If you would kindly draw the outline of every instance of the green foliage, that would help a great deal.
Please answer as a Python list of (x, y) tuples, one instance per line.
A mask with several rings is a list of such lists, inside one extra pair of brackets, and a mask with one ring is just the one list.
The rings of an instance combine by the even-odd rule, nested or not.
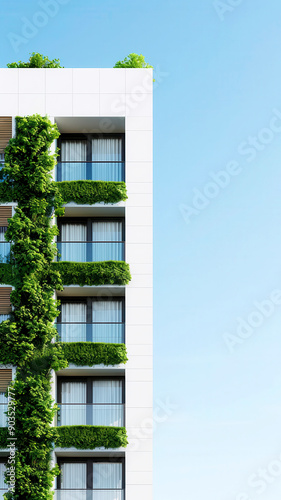
[(83, 180), (79, 181), (64, 181), (56, 183), (64, 203), (74, 202), (78, 204), (87, 204), (91, 205), (97, 203), (117, 203), (121, 201), (125, 201), (127, 198), (126, 186), (124, 182), (113, 182)]
[(94, 449), (99, 447), (110, 448), (126, 447), (128, 443), (126, 431), (124, 427), (89, 426), (88, 426), (62, 426), (57, 428), (57, 434), (56, 445), (57, 447), (66, 448), (74, 447), (78, 449)]
[[(58, 271), (62, 282), (65, 286), (69, 285), (92, 286), (107, 285), (111, 284), (118, 285), (127, 285), (131, 279), (131, 277), (128, 264), (120, 261), (106, 261), (104, 262), (76, 263), (74, 262), (54, 262), (51, 266), (54, 270)], [(15, 273), (13, 271), (13, 266), (5, 263), (0, 263), (0, 283), (3, 284), (15, 285), (16, 281)]]
[(62, 347), (63, 354), (68, 363), (72, 363), (78, 366), (91, 366), (100, 364), (109, 365), (115, 365), (127, 362), (128, 358), (127, 357), (126, 346), (122, 344), (98, 343), (86, 342), (75, 342), (71, 343), (59, 343)]
[(41, 54), (33, 52), (30, 57), (28, 62), (24, 62), (20, 61), (12, 63), (8, 63), (7, 66), (9, 68), (63, 68), (60, 64), (60, 60), (59, 59), (49, 60), (48, 57), (44, 56)]
[[(94, 449), (99, 447), (112, 448), (126, 447), (128, 443), (126, 431), (127, 430), (123, 427), (91, 426), (61, 426), (56, 428), (52, 428), (52, 435), (51, 437), (54, 441), (56, 447), (67, 448), (74, 447), (78, 449)], [(0, 428), (0, 449), (4, 449), (7, 448), (8, 442), (8, 428)]]
[(154, 67), (145, 62), (145, 57), (141, 54), (139, 55), (135, 53), (132, 53), (125, 57), (124, 61), (119, 61), (115, 64), (114, 68), (152, 68)]
[[(73, 202), (79, 204), (87, 204), (91, 205), (97, 203), (109, 203), (114, 204), (127, 199), (127, 194), (125, 182), (86, 181), (81, 181), (65, 181), (54, 183), (58, 190), (64, 203)], [(0, 183), (0, 203), (7, 203), (15, 201), (15, 194), (12, 186), (6, 186)]]
[(8, 428), (6, 427), (0, 427), (0, 449), (4, 449), (7, 448), (8, 442), (8, 436), (9, 436), (8, 432)]
[(91, 262), (87, 263), (65, 262), (59, 262), (53, 263), (53, 268), (59, 272), (62, 281), (64, 285), (96, 286), (113, 284), (116, 285), (123, 285), (128, 284), (131, 279), (131, 277), (128, 264), (121, 261), (106, 261), (104, 262)]
[(51, 265), (57, 253), (53, 241), (58, 229), (50, 223), (53, 213), (62, 214), (61, 198), (51, 177), (56, 155), (49, 155), (49, 149), (53, 141), (59, 134), (57, 128), (46, 118), (35, 115), (28, 117), (16, 117), (17, 134), (15, 138), (11, 139), (5, 151), (5, 165), (1, 172), (2, 183), (1, 188), (3, 196), (8, 195), (12, 188), (14, 198), (17, 202), (15, 214), (9, 221), (9, 225), (4, 237), (11, 243), (11, 263), (0, 267), (1, 278), (6, 280), (8, 273), (12, 279), (6, 281), (15, 287), (10, 296), (13, 309), (9, 320), (0, 323), (0, 355), (1, 363), (11, 362), (17, 365), (16, 377), (13, 384), (17, 446), (15, 467), (16, 473), (16, 485), (15, 492), (10, 492), (6, 498), (13, 499), (48, 500), (53, 498), (51, 491), (53, 479), (57, 471), (51, 467), (50, 457), (56, 435), (52, 423), (56, 410), (52, 400), (50, 374), (52, 369), (56, 370), (68, 366), (62, 355), (62, 348), (59, 344), (53, 345), (52, 340), (56, 332), (53, 323), (58, 314), (56, 301), (52, 298), (54, 289), (63, 289), (59, 272)]
[(12, 285), (13, 283), (12, 272), (12, 268), (11, 264), (4, 263), (0, 263), (0, 283), (3, 284)]

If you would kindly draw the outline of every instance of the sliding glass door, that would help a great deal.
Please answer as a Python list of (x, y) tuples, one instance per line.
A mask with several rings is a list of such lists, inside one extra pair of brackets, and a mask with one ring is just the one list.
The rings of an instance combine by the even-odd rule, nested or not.
[(86, 342), (109, 343), (125, 343), (125, 306), (123, 297), (109, 298), (100, 299), (99, 297), (77, 297), (68, 299), (62, 298), (60, 307), (61, 313), (56, 324), (59, 335), (59, 340), (63, 342)]
[(125, 259), (124, 247), (124, 223), (122, 219), (99, 219), (86, 218), (78, 220), (70, 219), (60, 219), (59, 224), (60, 232), (57, 244), (60, 256), (60, 260), (64, 261), (87, 262), (110, 261), (108, 260), (120, 261)]
[(125, 165), (125, 155), (124, 134), (106, 134), (102, 135), (92, 134), (62, 134), (58, 142), (60, 151), (60, 155), (57, 167), (57, 181), (85, 180), (118, 182), (126, 180), (124, 171)]
[(124, 459), (120, 458), (102, 459), (98, 458), (80, 459), (62, 459), (58, 461), (61, 472), (57, 480), (56, 500), (124, 500)]
[(100, 378), (88, 377), (72, 378), (59, 378), (58, 383), (58, 401), (60, 408), (59, 425), (89, 425), (122, 427), (124, 424), (124, 379), (120, 378)]

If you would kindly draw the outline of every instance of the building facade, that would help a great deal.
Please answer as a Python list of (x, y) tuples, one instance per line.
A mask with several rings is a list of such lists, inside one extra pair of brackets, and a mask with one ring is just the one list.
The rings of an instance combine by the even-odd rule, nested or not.
[[(75, 342), (86, 343), (125, 344), (128, 360), (125, 364), (100, 364), (83, 366), (73, 363), (52, 375), (52, 394), (60, 409), (54, 426), (97, 426), (126, 428), (128, 447), (107, 448), (106, 444), (93, 449), (55, 446), (52, 462), (58, 463), (61, 472), (54, 486), (56, 500), (152, 500), (152, 437), (153, 425), (152, 402), (152, 84), (152, 69), (0, 69), (0, 160), (4, 162), (4, 150), (10, 138), (16, 134), (15, 117), (37, 114), (48, 117), (58, 128), (61, 137), (52, 146), (54, 152), (59, 146), (59, 155), (53, 178), (55, 182), (68, 182), (86, 180), (90, 182), (105, 181), (109, 183), (125, 182), (128, 197), (126, 201), (90, 203), (70, 202), (65, 205), (65, 214), (56, 220), (59, 230), (57, 244), (61, 261), (85, 263), (114, 261), (129, 263), (131, 279), (128, 284), (83, 285), (70, 284), (55, 293), (60, 302), (60, 314), (57, 319), (58, 341), (70, 344)], [(4, 238), (9, 219), (14, 213), (16, 203), (7, 203), (0, 206), (0, 261), (5, 264), (9, 255), (9, 244)], [(6, 425), (6, 390), (15, 373), (16, 366), (2, 365), (0, 369), (0, 428)], [(0, 320), (8, 319), (11, 309), (9, 283), (1, 283), (0, 288)], [(7, 449), (2, 449), (0, 467), (2, 496), (5, 491), (4, 474)]]

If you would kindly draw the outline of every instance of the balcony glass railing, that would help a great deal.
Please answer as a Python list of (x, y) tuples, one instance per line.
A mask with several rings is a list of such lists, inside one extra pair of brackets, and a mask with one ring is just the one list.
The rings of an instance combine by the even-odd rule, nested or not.
[(10, 253), (10, 249), (11, 245), (9, 242), (5, 242), (1, 241), (0, 244), (0, 263), (6, 263), (9, 261)]
[(116, 242), (108, 241), (110, 242), (82, 242), (57, 242), (57, 246), (60, 256), (59, 260), (63, 261), (86, 262), (95, 262), (112, 260), (119, 261), (125, 261), (125, 243), (120, 241)]
[(7, 403), (1, 403), (0, 406), (0, 427), (6, 427), (7, 425), (7, 414), (4, 412), (7, 412), (8, 408), (8, 407)]
[(68, 403), (58, 403), (59, 409), (57, 420), (57, 425), (61, 426), (66, 425), (85, 425), (108, 426), (120, 427), (124, 426), (124, 404), (90, 404)]
[(56, 180), (59, 181), (85, 180), (102, 181), (116, 181), (120, 182), (125, 180), (125, 162), (121, 161), (117, 162), (102, 161), (96, 162), (85, 162), (70, 161), (66, 162), (58, 162), (56, 170)]
[(71, 489), (64, 489), (60, 490), (56, 490), (55, 495), (55, 500), (124, 500), (125, 496), (124, 494), (124, 490), (109, 489), (99, 490), (87, 490), (83, 489), (77, 490)]
[(63, 322), (61, 323), (57, 323), (56, 326), (59, 336), (59, 340), (62, 342), (89, 342), (112, 343), (124, 343), (125, 339), (125, 323), (69, 323)]

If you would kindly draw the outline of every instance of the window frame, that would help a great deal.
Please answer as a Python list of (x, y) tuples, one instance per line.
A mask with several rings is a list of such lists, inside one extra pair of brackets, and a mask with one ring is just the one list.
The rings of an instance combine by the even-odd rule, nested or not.
[[(122, 240), (117, 243), (125, 243), (125, 218), (123, 217), (64, 217), (59, 217), (57, 220), (57, 225), (59, 230), (59, 234), (57, 236), (57, 242), (62, 243), (76, 243), (73, 241), (65, 242), (61, 240), (61, 226), (64, 224), (69, 224), (73, 223), (84, 224), (87, 228), (87, 239), (84, 243), (95, 243), (99, 241), (92, 240), (92, 222), (122, 222)], [(117, 241), (112, 241), (113, 243)]]
[[(125, 133), (106, 133), (102, 134), (94, 133), (64, 133), (60, 135), (60, 136), (57, 142), (58, 147), (60, 151), (59, 150), (58, 163), (68, 163), (71, 161), (62, 161), (61, 156), (61, 145), (64, 140), (85, 140), (87, 143), (87, 153), (86, 155), (87, 159), (85, 163), (94, 163), (92, 159), (92, 139), (104, 139), (117, 138), (115, 139), (122, 138), (122, 159), (119, 161), (115, 161), (111, 163), (123, 163), (125, 162)], [(110, 163), (107, 159), (103, 161), (98, 161), (98, 163)], [(81, 161), (73, 161), (73, 163), (81, 163)]]
[(57, 403), (61, 405), (62, 393), (62, 382), (86, 382), (87, 386), (86, 387), (86, 404), (90, 404), (94, 405), (93, 398), (93, 393), (92, 389), (93, 387), (92, 382), (96, 380), (118, 380), (122, 382), (122, 401), (120, 405), (126, 405), (125, 396), (125, 377), (119, 376), (111, 376), (107, 377), (97, 376), (57, 376)]
[[(92, 302), (96, 300), (97, 301), (122, 301), (122, 322), (116, 322), (116, 324), (125, 324), (125, 297), (123, 296), (110, 297), (96, 296), (76, 296), (72, 297), (66, 296), (68, 297), (59, 297), (60, 303), (58, 307), (60, 314), (57, 318), (57, 323), (62, 324), (61, 317), (61, 305), (68, 303), (86, 303), (86, 320), (85, 324), (107, 324), (107, 322), (92, 322)], [(63, 324), (79, 324), (84, 322), (76, 322), (73, 321), (69, 322), (63, 322)]]
[[(93, 487), (93, 463), (122, 463), (122, 487), (119, 491), (125, 490), (125, 458), (121, 457), (93, 457), (89, 458), (77, 457), (70, 458), (58, 457), (57, 462), (61, 471), (61, 465), (64, 463), (86, 463), (87, 467), (87, 475), (86, 479), (87, 487), (85, 490), (96, 491)], [(65, 488), (65, 490), (61, 488), (61, 473), (57, 478), (57, 490), (66, 491), (72, 491)]]

